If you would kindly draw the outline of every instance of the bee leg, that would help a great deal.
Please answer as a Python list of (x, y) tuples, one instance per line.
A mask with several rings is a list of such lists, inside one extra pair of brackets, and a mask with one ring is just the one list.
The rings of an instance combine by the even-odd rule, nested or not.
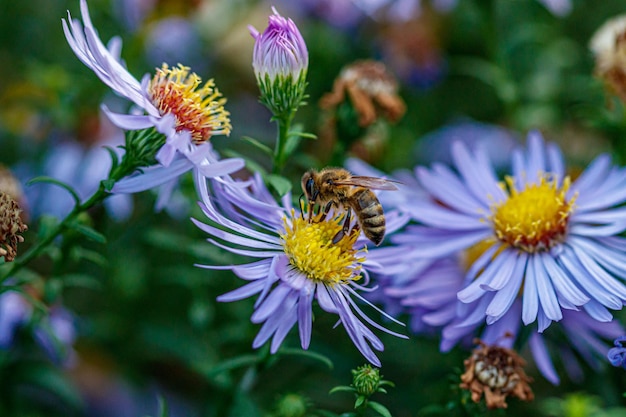
[(311, 223), (312, 221), (313, 215), (314, 203), (313, 202), (309, 200), (308, 203), (308, 222)]
[(333, 202), (331, 201), (329, 201), (326, 206), (325, 206), (322, 214), (320, 217), (319, 222), (320, 222), (324, 221), (332, 206)]
[(350, 230), (350, 234), (356, 234), (360, 233), (360, 228), (359, 223), (356, 223), (354, 227)]
[(347, 210), (346, 216), (343, 223), (342, 228), (333, 238), (332, 242), (333, 244), (337, 244), (345, 236), (349, 234), (350, 230), (351, 210)]

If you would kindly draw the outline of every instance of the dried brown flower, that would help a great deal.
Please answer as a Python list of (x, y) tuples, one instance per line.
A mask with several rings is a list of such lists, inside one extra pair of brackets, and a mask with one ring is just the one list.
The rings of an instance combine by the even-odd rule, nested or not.
[(395, 78), (387, 69), (383, 63), (370, 60), (361, 60), (346, 66), (335, 80), (332, 92), (325, 94), (320, 100), (319, 106), (324, 109), (333, 108), (344, 101), (347, 95), (359, 116), (359, 126), (366, 127), (374, 123), (381, 114), (392, 122), (399, 120), (404, 114), (406, 110), (405, 103), (398, 94), (398, 84)]
[(27, 227), (22, 221), (20, 216), (21, 210), (17, 202), (7, 193), (0, 191), (0, 256), (4, 256), (6, 262), (12, 262), (17, 254), (17, 244), (24, 240), (20, 234), (26, 231)]
[(599, 78), (603, 80), (609, 90), (618, 96), (622, 101), (626, 102), (626, 15), (611, 18), (597, 30), (590, 42), (590, 48), (594, 54), (596, 60), (595, 73)]
[(479, 402), (484, 393), (486, 405), (489, 409), (500, 408), (507, 408), (506, 398), (510, 395), (525, 401), (532, 401), (534, 396), (529, 384), (533, 380), (526, 375), (523, 369), (526, 363), (514, 350), (498, 346), (489, 346), (479, 340), (474, 340), (478, 345), (470, 357), (464, 361), (465, 372), (461, 377), (460, 388), (471, 391), (471, 397), (474, 402)]

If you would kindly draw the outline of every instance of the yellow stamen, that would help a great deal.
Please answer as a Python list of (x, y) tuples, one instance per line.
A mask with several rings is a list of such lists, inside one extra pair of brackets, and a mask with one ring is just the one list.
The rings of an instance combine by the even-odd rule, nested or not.
[(291, 219), (284, 218), (285, 233), (281, 235), (285, 252), (288, 256), (292, 265), (303, 273), (310, 279), (332, 285), (345, 283), (351, 280), (358, 280), (360, 277), (361, 263), (365, 261), (365, 257), (358, 256), (361, 251), (353, 248), (359, 233), (351, 233), (345, 236), (337, 243), (333, 243), (333, 239), (342, 230), (343, 214), (320, 222), (321, 214), (315, 215), (312, 220), (295, 216), (293, 209)]
[(167, 64), (163, 64), (162, 68), (156, 70), (156, 74), (152, 79), (149, 86), (149, 96), (162, 115), (169, 114), (175, 115), (177, 131), (185, 130), (190, 131), (194, 143), (198, 144), (208, 141), (211, 136), (218, 134), (229, 135), (231, 128), (229, 114), (223, 107), (226, 101), (215, 87), (213, 80), (209, 80), (200, 88), (201, 78), (194, 73), (189, 73), (190, 68), (180, 65), (170, 69)]
[(510, 196), (505, 202), (492, 206), (492, 215), (490, 216), (496, 237), (501, 241), (513, 247), (532, 253), (544, 250), (548, 250), (564, 240), (567, 230), (568, 220), (574, 208), (575, 196), (567, 202), (566, 197), (571, 181), (569, 177), (564, 178), (560, 189), (556, 180), (544, 175), (537, 184), (528, 184), (524, 190), (517, 190), (511, 177), (506, 178), (506, 184), (500, 185)]

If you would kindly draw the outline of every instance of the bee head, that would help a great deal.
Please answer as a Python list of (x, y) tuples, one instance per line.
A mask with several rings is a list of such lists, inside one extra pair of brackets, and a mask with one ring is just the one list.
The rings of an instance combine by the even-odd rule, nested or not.
[(317, 199), (319, 192), (318, 188), (316, 187), (314, 178), (315, 174), (314, 170), (309, 170), (302, 176), (301, 184), (303, 191), (310, 203), (313, 203)]

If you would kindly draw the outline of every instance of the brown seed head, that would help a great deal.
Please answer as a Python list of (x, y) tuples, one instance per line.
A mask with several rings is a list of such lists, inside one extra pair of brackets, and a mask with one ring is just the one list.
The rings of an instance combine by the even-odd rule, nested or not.
[(17, 254), (17, 244), (25, 239), (19, 234), (26, 231), (27, 227), (22, 221), (20, 216), (21, 210), (17, 202), (7, 193), (0, 191), (0, 256), (4, 256), (6, 262), (12, 262)]
[(478, 346), (469, 358), (464, 361), (465, 372), (461, 377), (460, 388), (470, 390), (473, 402), (479, 402), (484, 393), (486, 405), (489, 409), (500, 408), (507, 408), (506, 398), (510, 395), (525, 401), (532, 401), (534, 396), (529, 384), (533, 380), (526, 375), (523, 369), (526, 363), (515, 351), (499, 346), (489, 346), (477, 339)]
[(333, 91), (324, 95), (320, 101), (320, 107), (326, 109), (335, 107), (344, 101), (346, 93), (359, 116), (359, 124), (362, 128), (373, 124), (381, 114), (392, 122), (399, 120), (404, 114), (406, 110), (405, 103), (398, 94), (398, 84), (395, 78), (387, 69), (383, 63), (371, 60), (355, 61), (344, 68), (334, 82)]

